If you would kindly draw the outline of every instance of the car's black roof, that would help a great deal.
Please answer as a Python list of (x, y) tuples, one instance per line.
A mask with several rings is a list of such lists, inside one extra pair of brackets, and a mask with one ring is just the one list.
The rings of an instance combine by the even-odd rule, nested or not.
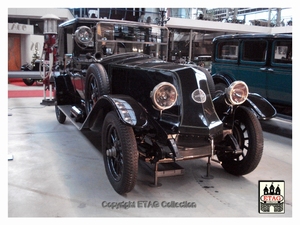
[(290, 34), (274, 34), (256, 33), (249, 33), (245, 34), (231, 34), (218, 36), (213, 39), (213, 42), (221, 40), (238, 39), (280, 39), (278, 38), (285, 39), (291, 39), (292, 37), (292, 35)]

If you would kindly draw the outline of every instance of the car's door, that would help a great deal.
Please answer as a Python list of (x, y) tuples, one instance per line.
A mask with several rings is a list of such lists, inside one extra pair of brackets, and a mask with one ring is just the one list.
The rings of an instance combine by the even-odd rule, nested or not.
[(271, 65), (268, 70), (267, 79), (267, 97), (273, 102), (280, 103), (278, 104), (292, 105), (292, 39), (288, 40), (274, 40), (272, 47), (272, 52)]
[(212, 69), (211, 73), (214, 74), (220, 74), (228, 76), (232, 79), (235, 79), (237, 74), (239, 70), (238, 62), (239, 42), (238, 40), (222, 40), (218, 42), (217, 41), (215, 48), (214, 56), (212, 65)]
[(268, 42), (263, 39), (246, 39), (241, 42), (239, 67), (236, 75), (236, 79), (241, 80), (247, 83), (250, 92), (259, 94), (267, 98), (267, 92), (266, 90), (268, 73), (267, 60), (267, 56)]

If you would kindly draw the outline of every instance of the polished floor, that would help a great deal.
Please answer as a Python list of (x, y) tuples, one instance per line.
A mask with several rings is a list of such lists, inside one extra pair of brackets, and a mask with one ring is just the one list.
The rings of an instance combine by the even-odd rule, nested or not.
[[(112, 188), (106, 176), (104, 166), (99, 139), (101, 134), (88, 131), (79, 131), (68, 119), (64, 125), (57, 123), (53, 106), (42, 105), (43, 97), (19, 97), (17, 98), (8, 98), (8, 174), (7, 181), (8, 195), (7, 214), (8, 218), (49, 218), (57, 217), (80, 218), (159, 217), (224, 218), (245, 217), (260, 218), (279, 217), (292, 218), (294, 214), (293, 207), (292, 187), (293, 183), (292, 164), (292, 138), (285, 134), (292, 131), (291, 121), (273, 120), (273, 130), (268, 123), (269, 132), (264, 132), (265, 144), (263, 158), (256, 170), (249, 174), (241, 177), (233, 176), (225, 172), (219, 164), (212, 162), (211, 171), (214, 179), (204, 179), (203, 177), (206, 173), (206, 159), (193, 160), (179, 163), (184, 169), (184, 175), (160, 178), (161, 187), (151, 187), (153, 176), (147, 165), (140, 163), (137, 183), (133, 191), (123, 196), (117, 194)], [(262, 214), (258, 212), (258, 184), (259, 180), (285, 180), (285, 212), (281, 214)], [(31, 87), (18, 87), (9, 83), (8, 90), (42, 89), (38, 84)], [(271, 130), (279, 132), (274, 134)]]

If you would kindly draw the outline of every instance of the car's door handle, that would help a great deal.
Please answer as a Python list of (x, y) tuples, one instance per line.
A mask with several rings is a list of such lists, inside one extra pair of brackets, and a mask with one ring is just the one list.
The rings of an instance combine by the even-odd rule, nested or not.
[(262, 71), (274, 72), (275, 71), (271, 68), (265, 68), (267, 67), (263, 68), (260, 68), (261, 72)]

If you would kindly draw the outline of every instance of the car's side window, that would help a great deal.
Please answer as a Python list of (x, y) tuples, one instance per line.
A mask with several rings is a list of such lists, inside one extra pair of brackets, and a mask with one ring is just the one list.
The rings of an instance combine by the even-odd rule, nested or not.
[(217, 59), (233, 60), (237, 60), (238, 58), (239, 42), (237, 41), (226, 41), (218, 43), (217, 50)]
[(266, 60), (267, 46), (267, 41), (261, 40), (245, 40), (244, 42), (243, 40), (242, 49), (241, 60), (244, 61), (259, 62), (263, 62)]
[(73, 44), (72, 29), (64, 28), (60, 28), (60, 29), (58, 33), (57, 40), (58, 50), (58, 55), (63, 56), (66, 54), (72, 54), (73, 50)]
[(274, 41), (274, 44), (273, 49), (274, 49), (273, 53), (272, 62), (276, 63), (291, 64), (292, 64), (292, 41), (290, 40), (277, 40), (279, 41)]
[(66, 34), (67, 36), (67, 44), (66, 42), (67, 48), (67, 53), (70, 54), (73, 52), (74, 45), (73, 41), (73, 37), (71, 33), (69, 34), (70, 33)]

